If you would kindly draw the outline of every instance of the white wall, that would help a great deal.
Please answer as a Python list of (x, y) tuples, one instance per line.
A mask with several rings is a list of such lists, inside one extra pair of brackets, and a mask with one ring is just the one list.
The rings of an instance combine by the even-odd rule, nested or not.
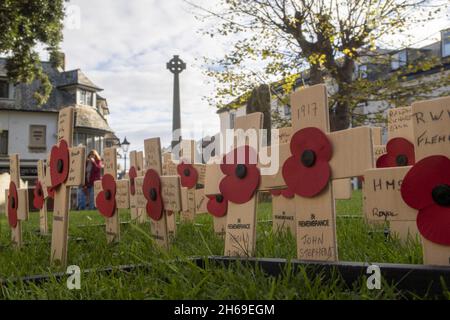
[[(8, 130), (8, 154), (20, 153), (20, 159), (34, 159), (45, 159), (52, 146), (56, 143), (57, 123), (58, 113), (36, 112), (0, 111), (0, 130)], [(30, 125), (46, 125), (46, 142), (47, 150), (38, 153), (36, 152), (30, 152), (29, 145)]]

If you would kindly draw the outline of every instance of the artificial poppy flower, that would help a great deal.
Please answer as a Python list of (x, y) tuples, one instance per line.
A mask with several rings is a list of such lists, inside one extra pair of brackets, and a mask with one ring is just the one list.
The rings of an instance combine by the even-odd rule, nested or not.
[(101, 179), (102, 189), (99, 193), (96, 198), (96, 205), (99, 211), (103, 216), (108, 218), (112, 217), (115, 213), (116, 209), (116, 202), (115, 198), (116, 194), (116, 184), (115, 180), (113, 176), (109, 174), (105, 174)]
[(50, 157), (50, 169), (51, 183), (53, 188), (57, 187), (66, 181), (68, 176), (69, 170), (69, 150), (67, 142), (65, 140), (61, 140), (58, 147), (57, 145), (52, 146)]
[(18, 219), (17, 213), (18, 205), (18, 194), (16, 184), (12, 181), (11, 181), (9, 186), (8, 197), (8, 209), (7, 207), (8, 219), (9, 224), (12, 228), (16, 228)]
[(376, 162), (376, 167), (379, 168), (394, 167), (407, 166), (414, 165), (415, 161), (415, 157), (414, 146), (411, 142), (403, 138), (393, 138), (387, 143), (386, 148), (386, 153), (379, 157)]
[(282, 175), (289, 189), (296, 194), (303, 197), (313, 197), (320, 193), (328, 184), (331, 173), (331, 169), (329, 164), (332, 154), (332, 146), (326, 135), (319, 128), (309, 127), (300, 130), (295, 133), (291, 140), (290, 149), (292, 156), (285, 161), (282, 168)]
[(194, 166), (192, 164), (182, 161), (181, 163), (177, 165), (177, 171), (180, 177), (180, 182), (182, 186), (191, 189), (195, 187), (197, 183), (198, 177), (198, 173)]
[(33, 193), (34, 194), (33, 203), (34, 208), (40, 210), (43, 208), (44, 204), (44, 194), (41, 182), (39, 181), (37, 181)]
[(288, 199), (292, 199), (295, 195), (295, 193), (291, 190), (288, 188), (284, 188), (286, 189), (279, 189), (271, 190), (270, 192), (272, 196), (278, 196), (282, 195), (284, 198)]
[(145, 197), (147, 201), (146, 210), (148, 216), (154, 220), (157, 221), (161, 219), (163, 214), (163, 203), (161, 193), (161, 181), (159, 175), (155, 170), (149, 169), (146, 173), (144, 179), (142, 190)]
[(130, 187), (130, 191), (131, 195), (135, 195), (135, 179), (137, 176), (137, 172), (135, 167), (133, 166), (132, 166), (129, 171)]
[(242, 204), (247, 202), (252, 198), (260, 183), (260, 172), (257, 166), (257, 155), (254, 149), (248, 146), (242, 146), (235, 149), (223, 157), (223, 161), (220, 167), (225, 176), (221, 181), (219, 187), (220, 192), (227, 200), (237, 204)]
[(48, 197), (54, 199), (55, 195), (55, 189), (52, 187), (47, 187), (47, 189)]
[(411, 207), (419, 210), (417, 217), (417, 223), (418, 229), (422, 236), (432, 242), (443, 245), (450, 245), (450, 159), (445, 156), (438, 155), (425, 158), (416, 163), (408, 172), (404, 178), (401, 187), (401, 194), (404, 201)]
[(227, 214), (228, 205), (228, 201), (223, 197), (224, 196), (220, 194), (218, 195), (210, 195), (206, 196), (208, 197), (207, 209), (210, 214), (218, 218), (223, 217)]

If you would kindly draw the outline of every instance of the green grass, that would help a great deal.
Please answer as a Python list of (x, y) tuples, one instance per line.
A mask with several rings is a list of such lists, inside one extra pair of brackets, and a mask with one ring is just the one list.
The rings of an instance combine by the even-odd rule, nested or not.
[[(383, 283), (382, 290), (370, 291), (366, 289), (364, 278), (352, 288), (347, 288), (338, 277), (325, 281), (320, 274), (313, 278), (308, 278), (304, 270), (295, 274), (287, 268), (282, 276), (275, 278), (267, 276), (260, 270), (247, 268), (241, 265), (228, 268), (211, 264), (202, 269), (186, 260), (188, 256), (222, 255), (224, 242), (212, 232), (212, 218), (208, 215), (198, 215), (194, 223), (179, 224), (176, 237), (169, 251), (163, 251), (153, 245), (149, 232), (149, 225), (122, 225), (120, 244), (107, 245), (104, 226), (78, 227), (82, 225), (92, 225), (105, 222), (97, 212), (70, 212), (69, 264), (78, 265), (82, 269), (93, 269), (116, 265), (146, 263), (152, 263), (152, 268), (127, 273), (118, 271), (108, 275), (99, 271), (82, 276), (82, 290), (68, 290), (64, 281), (59, 282), (54, 280), (39, 285), (18, 283), (10, 284), (0, 288), (0, 299), (394, 299), (403, 297), (404, 293), (396, 290), (393, 286)], [(422, 264), (421, 246), (417, 240), (404, 244), (396, 239), (386, 240), (381, 229), (367, 226), (362, 219), (342, 217), (342, 215), (361, 215), (361, 193), (355, 192), (352, 200), (337, 202), (337, 221), (339, 257), (343, 261), (356, 261)], [(0, 277), (4, 279), (60, 271), (56, 268), (49, 268), (50, 238), (38, 235), (38, 213), (32, 213), (29, 221), (23, 224), (25, 246), (20, 252), (10, 247), (10, 231), (4, 215), (0, 217)], [(289, 233), (272, 233), (271, 223), (263, 222), (257, 226), (257, 257), (296, 258), (296, 240)], [(271, 203), (260, 203), (258, 210), (258, 220), (265, 221), (271, 218)], [(122, 221), (128, 221), (130, 217), (126, 209), (119, 213)], [(184, 263), (174, 262), (175, 257)], [(368, 231), (375, 231), (370, 236)]]

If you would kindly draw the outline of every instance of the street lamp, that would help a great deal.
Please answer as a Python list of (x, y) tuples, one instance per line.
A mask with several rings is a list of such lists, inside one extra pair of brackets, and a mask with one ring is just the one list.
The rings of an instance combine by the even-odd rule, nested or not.
[(120, 145), (121, 148), (124, 154), (124, 171), (125, 175), (126, 173), (127, 167), (126, 169), (127, 152), (128, 152), (130, 143), (127, 141), (126, 136), (123, 141)]

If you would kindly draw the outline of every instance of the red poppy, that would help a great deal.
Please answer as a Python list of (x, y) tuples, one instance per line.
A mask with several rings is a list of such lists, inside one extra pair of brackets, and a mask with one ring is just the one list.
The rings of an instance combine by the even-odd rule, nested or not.
[(329, 164), (332, 154), (332, 146), (327, 136), (319, 128), (309, 127), (297, 131), (291, 139), (290, 148), (292, 156), (286, 160), (283, 165), (282, 172), (283, 177), (289, 189), (299, 196), (306, 197), (313, 197), (321, 192), (327, 185), (329, 181), (331, 173), (331, 169)]
[(57, 145), (53, 146), (51, 150), (50, 161), (50, 171), (52, 187), (55, 188), (64, 183), (67, 179), (69, 171), (69, 150), (67, 142), (65, 140), (61, 140), (58, 147)]
[(44, 204), (44, 194), (41, 182), (39, 181), (37, 181), (33, 193), (34, 193), (33, 204), (34, 208), (40, 210), (43, 208)]
[(221, 181), (219, 187), (221, 193), (227, 200), (237, 204), (242, 204), (247, 202), (252, 198), (260, 183), (260, 172), (258, 167), (257, 169), (257, 155), (255, 150), (248, 146), (242, 146), (235, 149), (223, 157), (223, 161), (220, 167), (225, 176)]
[(163, 214), (163, 203), (161, 195), (161, 181), (158, 173), (154, 169), (149, 169), (146, 173), (144, 179), (143, 186), (142, 188), (144, 196), (147, 200), (146, 211), (148, 216), (154, 220), (157, 221), (161, 219)]
[(137, 172), (135, 167), (133, 166), (132, 166), (129, 171), (130, 187), (130, 191), (131, 195), (135, 195), (135, 179), (137, 176)]
[(100, 191), (96, 198), (96, 204), (99, 211), (104, 217), (110, 218), (115, 214), (116, 210), (116, 202), (115, 198), (116, 194), (116, 184), (115, 180), (113, 176), (109, 174), (105, 174), (101, 179), (102, 187), (102, 191)]
[(288, 188), (284, 188), (286, 189), (281, 189), (271, 190), (270, 192), (272, 196), (278, 196), (282, 195), (284, 198), (288, 199), (292, 199), (295, 195), (295, 193)]
[(181, 163), (177, 165), (177, 171), (180, 177), (180, 182), (182, 186), (191, 189), (195, 187), (197, 183), (198, 177), (198, 173), (194, 166), (192, 164), (182, 161)]
[(417, 217), (417, 225), (422, 236), (432, 242), (443, 245), (450, 245), (450, 159), (445, 156), (438, 155), (425, 158), (416, 163), (408, 172), (403, 180), (401, 188), (401, 194), (404, 201), (411, 207), (419, 210)]
[(16, 184), (12, 181), (11, 181), (9, 186), (8, 197), (8, 220), (9, 224), (12, 228), (16, 228), (18, 219), (17, 213), (18, 205), (18, 194)]
[(209, 195), (207, 196), (209, 200), (208, 199), (207, 208), (208, 212), (212, 215), (219, 218), (224, 217), (227, 213), (228, 206), (228, 202), (223, 196), (219, 194), (220, 195)]
[(387, 143), (386, 148), (387, 153), (379, 157), (376, 162), (376, 167), (379, 168), (394, 167), (407, 166), (414, 165), (415, 161), (415, 157), (414, 146), (411, 142), (403, 138), (393, 138)]
[(55, 189), (52, 187), (47, 187), (47, 189), (48, 197), (54, 199), (55, 195)]

